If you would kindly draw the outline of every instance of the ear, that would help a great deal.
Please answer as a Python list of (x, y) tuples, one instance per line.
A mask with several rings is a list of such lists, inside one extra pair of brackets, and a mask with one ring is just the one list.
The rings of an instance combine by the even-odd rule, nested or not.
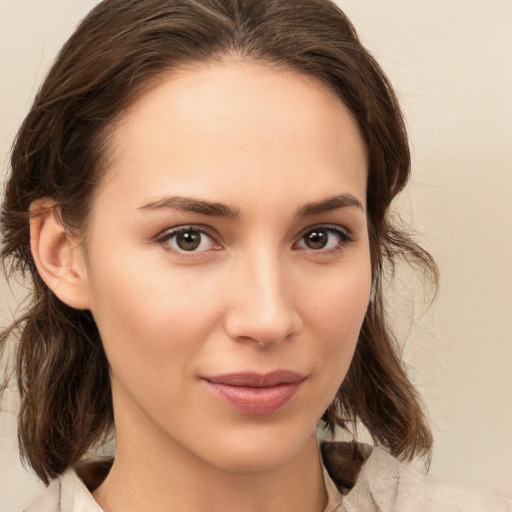
[(30, 207), (30, 245), (33, 259), (40, 276), (46, 284), (60, 300), (69, 306), (78, 309), (89, 309), (90, 302), (87, 269), (82, 248), (76, 239), (62, 225), (59, 208), (55, 201), (44, 197), (33, 202)]

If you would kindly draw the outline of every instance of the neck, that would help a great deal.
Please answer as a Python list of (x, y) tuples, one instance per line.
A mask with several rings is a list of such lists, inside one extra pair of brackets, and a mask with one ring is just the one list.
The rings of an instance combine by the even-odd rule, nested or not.
[[(288, 462), (271, 470), (243, 472), (227, 471), (205, 463), (192, 454), (176, 447), (171, 450), (162, 450), (162, 444), (151, 446), (146, 439), (143, 444), (125, 442), (123, 436), (118, 433), (116, 459), (108, 476), (102, 484), (93, 494), (95, 499), (106, 512), (133, 512), (143, 510), (158, 512), (177, 510), (181, 512), (204, 512), (212, 510), (250, 512), (321, 512), (326, 504), (326, 499), (321, 462), (314, 432), (301, 451)], [(144, 450), (137, 450), (137, 446), (144, 446)]]

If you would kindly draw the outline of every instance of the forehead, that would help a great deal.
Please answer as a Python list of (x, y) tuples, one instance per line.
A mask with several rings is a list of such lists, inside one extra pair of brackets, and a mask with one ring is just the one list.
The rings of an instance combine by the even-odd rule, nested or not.
[(112, 154), (106, 182), (114, 181), (119, 192), (124, 183), (136, 186), (137, 194), (155, 194), (155, 186), (194, 196), (201, 194), (211, 195), (228, 184), (236, 195), (237, 187), (257, 191), (262, 180), (272, 184), (274, 188), (289, 189), (293, 181), (303, 185), (305, 180), (314, 180), (318, 185), (318, 194), (327, 193), (335, 180), (350, 181), (352, 187), (365, 191), (367, 169), (366, 150), (356, 122), (349, 110), (320, 80), (291, 71), (277, 70), (261, 64), (232, 60), (191, 66), (161, 78), (158, 83), (135, 102), (121, 119), (114, 131)]

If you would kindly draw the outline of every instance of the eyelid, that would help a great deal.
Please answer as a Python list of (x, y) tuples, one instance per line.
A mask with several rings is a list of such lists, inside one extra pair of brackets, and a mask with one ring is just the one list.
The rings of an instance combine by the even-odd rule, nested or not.
[(330, 252), (339, 250), (340, 248), (355, 242), (355, 237), (352, 231), (345, 227), (334, 224), (316, 224), (308, 227), (301, 231), (294, 244), (295, 245), (306, 235), (311, 232), (317, 230), (322, 230), (340, 237), (341, 241), (336, 247), (328, 249), (320, 249), (300, 248), (302, 250), (306, 250), (315, 253), (321, 253), (325, 254)]
[[(186, 257), (197, 257), (209, 251), (210, 250), (198, 251), (188, 251), (171, 248), (166, 242), (180, 233), (190, 231), (194, 231), (206, 236), (212, 240), (215, 245), (221, 246), (219, 235), (209, 227), (204, 225), (188, 224), (176, 226), (168, 228), (159, 233), (155, 238), (155, 242), (164, 246), (165, 250)], [(219, 250), (221, 247), (217, 247), (212, 250)]]
[[(154, 239), (156, 243), (163, 245), (165, 250), (183, 256), (191, 258), (200, 256), (213, 250), (218, 250), (223, 247), (216, 247), (212, 249), (199, 251), (189, 251), (172, 248), (167, 243), (168, 240), (182, 232), (191, 231), (195, 231), (210, 238), (215, 245), (220, 246), (222, 245), (220, 241), (221, 237), (210, 226), (195, 224), (185, 224), (166, 229), (159, 233)], [(298, 249), (320, 254), (326, 254), (335, 251), (355, 241), (354, 233), (346, 227), (334, 224), (316, 224), (307, 227), (300, 232), (293, 245), (296, 246), (299, 241), (308, 233), (315, 230), (322, 230), (340, 237), (340, 243), (335, 247), (327, 249), (311, 249), (306, 247)]]

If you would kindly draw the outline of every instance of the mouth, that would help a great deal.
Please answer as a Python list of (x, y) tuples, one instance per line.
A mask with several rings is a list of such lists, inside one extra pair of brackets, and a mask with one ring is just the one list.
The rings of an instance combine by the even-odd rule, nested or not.
[(260, 415), (270, 414), (284, 408), (291, 403), (303, 381), (307, 378), (299, 373), (288, 370), (278, 370), (265, 374), (251, 372), (226, 374), (222, 375), (203, 377), (202, 380), (213, 394), (226, 404), (245, 414)]

